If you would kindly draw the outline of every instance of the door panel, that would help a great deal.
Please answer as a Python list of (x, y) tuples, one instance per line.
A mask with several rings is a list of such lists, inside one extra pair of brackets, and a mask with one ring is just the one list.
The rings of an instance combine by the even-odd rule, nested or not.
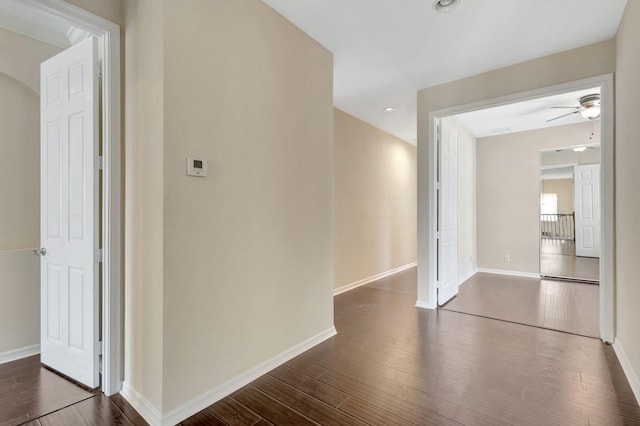
[(440, 193), (439, 216), (440, 235), (438, 240), (439, 244), (438, 272), (438, 304), (442, 305), (458, 294), (458, 278), (457, 273), (458, 263), (457, 254), (458, 250), (457, 243), (457, 210), (458, 206), (457, 199), (457, 189), (458, 136), (457, 131), (450, 126), (443, 120), (441, 125), (440, 162)]
[(92, 388), (99, 386), (99, 308), (97, 251), (98, 247), (98, 171), (97, 167), (99, 119), (98, 79), (95, 72), (98, 61), (96, 41), (90, 37), (41, 64), (41, 246), (47, 250), (41, 259), (41, 359), (44, 364)]
[(576, 255), (584, 257), (600, 257), (600, 165), (583, 165), (574, 167), (575, 220), (576, 232)]

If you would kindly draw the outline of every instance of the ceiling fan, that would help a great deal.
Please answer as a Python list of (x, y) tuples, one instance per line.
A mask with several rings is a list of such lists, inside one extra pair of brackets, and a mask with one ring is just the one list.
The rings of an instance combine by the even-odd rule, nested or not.
[(600, 94), (591, 94), (583, 96), (579, 100), (580, 106), (562, 106), (552, 107), (552, 109), (567, 109), (565, 108), (575, 109), (575, 111), (550, 119), (545, 122), (549, 122), (571, 115), (579, 113), (583, 118), (590, 120), (594, 120), (599, 118), (601, 114), (601, 99)]

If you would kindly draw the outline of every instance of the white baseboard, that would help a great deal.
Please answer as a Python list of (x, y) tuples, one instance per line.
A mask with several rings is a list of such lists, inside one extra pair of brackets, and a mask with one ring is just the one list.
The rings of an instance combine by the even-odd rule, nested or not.
[(37, 344), (25, 347), (0, 353), (0, 364), (2, 364), (38, 354), (40, 353), (40, 344)]
[(478, 268), (476, 272), (488, 273), (493, 274), (504, 275), (521, 277), (532, 278), (540, 279), (541, 277), (539, 273), (534, 273), (524, 272), (505, 270), (496, 269)]
[(135, 410), (152, 426), (161, 426), (161, 415), (158, 410), (135, 389), (126, 382), (124, 382), (120, 393)]
[(162, 426), (174, 425), (195, 414), (246, 385), (277, 367), (292, 359), (338, 333), (333, 326), (328, 329), (292, 347), (270, 359), (254, 367), (209, 391), (173, 410), (162, 417), (161, 423), (151, 423), (152, 425), (159, 424)]
[(612, 346), (619, 360), (624, 372), (636, 398), (637, 401), (640, 405), (640, 379), (637, 373), (634, 369), (621, 343), (619, 339), (616, 339)]
[(437, 309), (437, 305), (431, 305), (425, 302), (420, 301), (418, 300), (415, 305), (415, 307), (419, 308), (424, 309), (434, 310)]
[(378, 280), (395, 274), (411, 268), (417, 266), (417, 261), (391, 270), (389, 270), (363, 279), (346, 285), (338, 288), (334, 289), (334, 296), (338, 295), (345, 292), (352, 290), (356, 288), (370, 283)]
[(479, 269), (475, 268), (461, 278), (459, 280), (459, 285), (461, 285), (467, 281), (469, 279), (475, 275), (478, 271), (478, 270)]

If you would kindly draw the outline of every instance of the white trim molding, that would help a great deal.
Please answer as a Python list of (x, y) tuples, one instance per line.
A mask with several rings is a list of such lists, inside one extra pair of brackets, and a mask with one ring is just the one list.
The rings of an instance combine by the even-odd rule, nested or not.
[(40, 344), (33, 345), (16, 349), (7, 351), (0, 353), (0, 364), (2, 364), (17, 360), (31, 356), (36, 355), (40, 353)]
[(417, 262), (413, 262), (402, 266), (386, 271), (357, 281), (338, 288), (334, 289), (333, 294), (335, 296), (381, 279), (398, 273), (417, 266)]
[(415, 307), (422, 309), (434, 310), (437, 309), (437, 305), (434, 305), (428, 304), (419, 300), (418, 300), (415, 305)]
[(463, 284), (472, 277), (478, 272), (478, 268), (475, 268), (461, 278), (459, 278), (458, 284), (459, 286)]
[(152, 425), (160, 424), (162, 426), (167, 426), (174, 425), (199, 412), (207, 407), (250, 383), (265, 374), (297, 356), (337, 334), (335, 327), (333, 326), (284, 351), (268, 360), (261, 363), (215, 388), (184, 404), (163, 416), (160, 423), (153, 423), (148, 420), (155, 420), (154, 418), (150, 419), (144, 418)]
[(161, 424), (161, 415), (159, 411), (135, 389), (126, 382), (124, 382), (122, 386), (121, 394), (134, 409), (152, 426), (156, 426)]
[(637, 401), (640, 405), (640, 378), (638, 374), (634, 369), (627, 355), (619, 339), (616, 339), (612, 346), (617, 356), (622, 367), (626, 377), (631, 387)]
[(497, 269), (481, 268), (477, 268), (477, 272), (493, 274), (520, 277), (540, 279), (541, 277), (539, 273), (535, 273), (515, 271)]

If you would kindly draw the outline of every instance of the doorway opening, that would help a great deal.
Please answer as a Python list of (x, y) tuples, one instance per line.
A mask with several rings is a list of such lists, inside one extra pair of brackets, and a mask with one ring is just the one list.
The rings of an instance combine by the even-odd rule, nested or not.
[(599, 180), (601, 153), (599, 142), (600, 134), (599, 123), (592, 122), (588, 144), (540, 151), (540, 273), (541, 277), (598, 284), (600, 272), (600, 184)]
[[(457, 209), (457, 217), (439, 217), (441, 201), (447, 199), (447, 184), (442, 184), (443, 155), (441, 133), (449, 120), (463, 121), (465, 113), (482, 117), (481, 112), (514, 106), (520, 104), (527, 107), (529, 113), (539, 113), (546, 117), (541, 121), (545, 122), (557, 116), (550, 108), (571, 101), (575, 102), (596, 89), (600, 94), (602, 110), (601, 122), (600, 184), (602, 201), (598, 209), (601, 219), (601, 228), (596, 231), (601, 245), (599, 276), (600, 286), (596, 288), (597, 298), (591, 298), (589, 304), (597, 311), (595, 335), (608, 342), (613, 340), (613, 83), (611, 74), (482, 102), (431, 112), (429, 118), (433, 131), (429, 136), (429, 206), (429, 238), (428, 287), (417, 291), (427, 293), (430, 303), (417, 303), (419, 307), (434, 308), (447, 302), (447, 298), (458, 293), (457, 287), (447, 289), (444, 297), (440, 297), (442, 265), (473, 263), (471, 275), (491, 274), (526, 280), (534, 280), (542, 285), (540, 266), (540, 243), (542, 230), (540, 226), (540, 173), (539, 152), (545, 149), (588, 144), (588, 131), (582, 132), (587, 138), (574, 143), (566, 141), (538, 147), (530, 152), (527, 165), (507, 159), (506, 153), (513, 150), (513, 159), (525, 156), (520, 147), (513, 144), (496, 145), (477, 153), (477, 164), (484, 165), (486, 173), (478, 171), (476, 240), (477, 258), (451, 255), (441, 249), (440, 240), (443, 220), (460, 221), (461, 211)], [(512, 177), (531, 173), (534, 177), (525, 184), (533, 196), (523, 198), (523, 191), (512, 188)], [(510, 126), (497, 126), (488, 130), (487, 137), (514, 133)], [(486, 165), (491, 158), (498, 159), (499, 168)], [(589, 127), (592, 120), (581, 117), (582, 127)], [(456, 282), (458, 287), (469, 275), (461, 275)], [(489, 304), (500, 305), (500, 297), (495, 297)], [(525, 134), (516, 121), (515, 131)], [(521, 206), (529, 206), (526, 212), (518, 213)], [(487, 217), (495, 226), (487, 227)], [(505, 205), (504, 199), (510, 199), (512, 204)], [(447, 308), (458, 302), (457, 297)], [(548, 105), (550, 98), (554, 103)], [(491, 155), (486, 154), (493, 149)]]
[[(91, 222), (89, 227), (101, 244), (95, 247), (101, 251), (81, 254), (95, 258), (96, 272), (90, 277), (83, 276), (76, 270), (66, 276), (77, 287), (86, 279), (87, 285), (100, 289), (92, 296), (102, 324), (90, 324), (101, 337), (101, 344), (94, 346), (93, 351), (102, 360), (91, 368), (101, 369), (101, 389), (107, 396), (121, 391), (122, 374), (121, 253), (121, 156), (120, 30), (119, 26), (73, 5), (57, 1), (5, 0), (0, 7), (1, 31), (21, 37), (30, 45), (48, 46), (53, 53), (62, 51), (85, 40), (93, 40), (100, 57), (99, 67), (86, 70), (74, 65), (68, 71), (66, 77), (60, 76), (59, 82), (68, 81), (77, 84), (66, 93), (70, 98), (84, 91), (84, 81), (79, 75), (88, 72), (100, 79), (98, 84), (100, 109), (95, 112), (101, 123), (95, 133), (102, 143), (102, 154), (88, 159), (91, 168), (100, 169), (101, 175), (96, 186), (96, 220), (84, 217), (76, 223)], [(11, 49), (6, 49), (1, 72), (10, 75), (24, 73), (27, 79), (36, 81), (32, 89), (36, 96), (41, 93), (39, 81), (39, 64), (25, 68), (12, 55)], [(40, 342), (35, 341), (26, 346), (22, 344), (0, 353), (0, 362), (31, 362), (33, 358), (26, 358), (41, 351)], [(42, 257), (49, 254), (37, 240), (18, 251), (29, 271), (23, 268), (29, 279), (37, 277), (32, 250)], [(35, 158), (26, 163), (29, 174), (38, 177), (37, 169), (41, 166), (39, 151), (35, 153)], [(50, 207), (57, 207), (56, 201), (71, 199), (85, 190), (79, 185), (77, 191), (64, 199), (55, 197), (43, 200)], [(68, 118), (72, 131), (83, 131), (79, 116)], [(76, 331), (85, 324), (79, 316), (64, 332)], [(36, 287), (32, 289), (36, 297), (34, 309), (41, 308), (39, 285), (36, 280)], [(66, 231), (70, 239), (77, 239), (81, 229), (77, 227)], [(67, 216), (76, 218), (85, 214), (83, 208), (77, 211), (69, 210)], [(26, 49), (14, 54), (27, 55), (32, 62), (37, 55)], [(53, 100), (55, 93), (52, 83), (45, 94)], [(56, 280), (55, 270), (50, 268), (47, 277)], [(62, 157), (52, 154), (50, 165)], [(39, 337), (40, 324), (35, 320), (36, 333)], [(70, 338), (71, 344), (80, 345), (80, 341)], [(69, 182), (76, 182), (71, 169)], [(58, 316), (47, 317), (55, 323)], [(51, 76), (50, 82), (55, 83), (57, 76)], [(33, 126), (39, 134), (39, 123)], [(40, 146), (38, 136), (37, 145), (38, 151)], [(44, 180), (48, 184), (54, 181)], [(69, 378), (81, 381), (76, 377)]]

